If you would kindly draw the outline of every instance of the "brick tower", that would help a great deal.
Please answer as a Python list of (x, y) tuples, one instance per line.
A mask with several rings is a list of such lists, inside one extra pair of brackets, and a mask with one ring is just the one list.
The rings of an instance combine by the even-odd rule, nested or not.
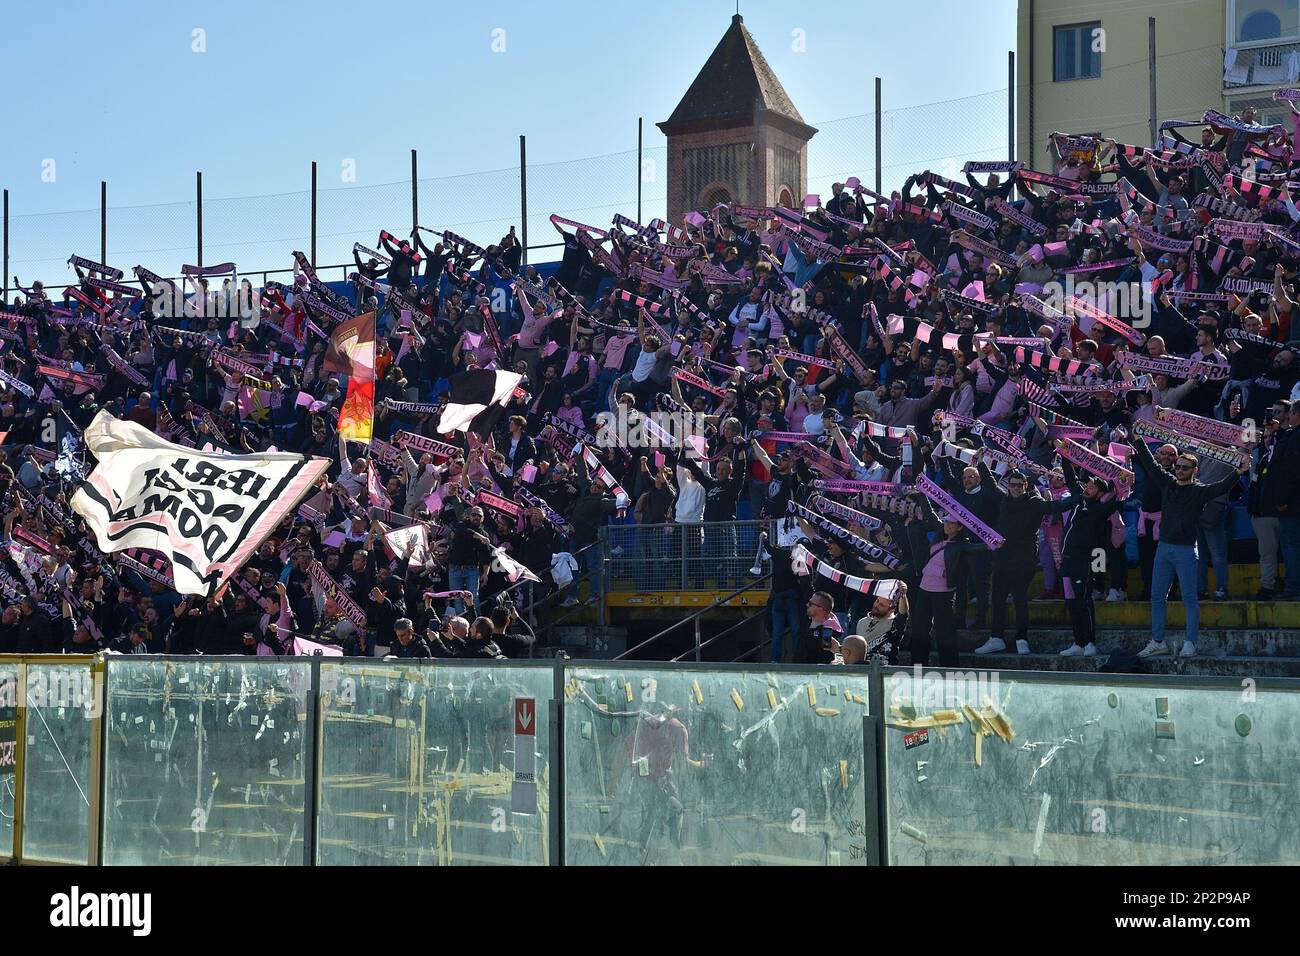
[(734, 15), (731, 24), (668, 120), (656, 124), (667, 137), (668, 166), (667, 209), (669, 223), (680, 225), (684, 213), (694, 210), (706, 211), (719, 202), (736, 202), (746, 205), (797, 205), (807, 193), (807, 143), (818, 130), (804, 122), (738, 14)]

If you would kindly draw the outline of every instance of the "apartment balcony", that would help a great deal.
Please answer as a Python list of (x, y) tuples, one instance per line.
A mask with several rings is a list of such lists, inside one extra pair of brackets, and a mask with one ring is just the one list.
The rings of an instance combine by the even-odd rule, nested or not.
[(1300, 85), (1300, 37), (1284, 41), (1231, 46), (1225, 49), (1222, 87), (1225, 95), (1268, 91), (1282, 87)]

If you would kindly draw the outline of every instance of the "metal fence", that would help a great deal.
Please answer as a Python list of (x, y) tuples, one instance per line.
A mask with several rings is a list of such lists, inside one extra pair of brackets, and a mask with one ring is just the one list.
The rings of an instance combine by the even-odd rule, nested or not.
[[(166, 277), (178, 277), (181, 265), (234, 261), (243, 276), (271, 276), (291, 273), (291, 251), (302, 250), (328, 279), (342, 279), (353, 267), (351, 252), (354, 241), (373, 245), (381, 229), (405, 236), (417, 224), (450, 230), (484, 246), (498, 242), (514, 226), (530, 262), (555, 261), (563, 244), (548, 220), (551, 214), (604, 226), (618, 213), (643, 222), (667, 216), (667, 141), (653, 124), (638, 122), (637, 149), (553, 162), (529, 156), (523, 135), (518, 156), (506, 156), (495, 170), (432, 176), (413, 149), (409, 179), (369, 184), (355, 167), (332, 168), (314, 163), (303, 170), (304, 189), (267, 195), (229, 195), (231, 186), (197, 173), (193, 197), (146, 205), (110, 205), (113, 183), (102, 183), (97, 195), (81, 195), (66, 201), (80, 207), (67, 212), (41, 212), (19, 207), (4, 190), (4, 295), (7, 303), (15, 274), (26, 287), (37, 278), (53, 288), (74, 277), (66, 262), (71, 254), (101, 259), (125, 269), (139, 263)], [(1004, 158), (1008, 148), (1008, 88), (936, 103), (879, 110), (812, 123), (819, 130), (807, 146), (807, 190), (828, 199), (831, 184), (857, 174), (867, 184), (879, 178), (887, 191), (923, 167), (954, 176), (964, 161)]]
[(771, 521), (737, 521), (694, 524), (612, 525), (603, 528), (604, 592), (729, 591), (743, 586), (756, 578), (751, 572), (757, 554), (759, 533), (765, 531), (771, 534), (774, 526)]

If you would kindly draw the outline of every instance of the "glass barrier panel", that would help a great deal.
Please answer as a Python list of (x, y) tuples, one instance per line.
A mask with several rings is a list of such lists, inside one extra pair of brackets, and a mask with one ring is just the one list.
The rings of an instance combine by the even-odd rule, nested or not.
[(138, 659), (127, 656), (108, 660), (106, 719), (104, 863), (108, 865), (302, 865), (307, 801), (304, 779), (308, 750), (308, 710), (311, 698), (311, 663), (302, 661), (215, 659)]
[(0, 662), (0, 858), (7, 859), (13, 857), (17, 777), (17, 710), (19, 699), (18, 679), (19, 671), (17, 662)]
[(1251, 864), (1300, 862), (1300, 808), (1294, 798), (1294, 777), (1300, 765), (1300, 693), (1239, 686), (1197, 687), (1122, 679), (1022, 679), (990, 672), (936, 672), (886, 671), (884, 684), (889, 857), (892, 864), (957, 865), (1082, 864), (1086, 865)]
[[(498, 865), (548, 864), (550, 729), (548, 706), (554, 687), (554, 667), (490, 662), (481, 665), (417, 661), (374, 663), (327, 661), (321, 663), (322, 734), (316, 862), (323, 865)], [(533, 745), (534, 783), (515, 785), (517, 741)], [(523, 718), (535, 735), (515, 735), (515, 702), (521, 698), (534, 701)]]
[(90, 663), (29, 663), (27, 667), (24, 785), (22, 851), (24, 860), (72, 864), (88, 864), (90, 853), (89, 811), (95, 795), (90, 770), (95, 695), (92, 669)]
[(859, 865), (865, 862), (863, 718), (868, 713), (868, 676), (865, 669), (821, 668), (816, 670), (642, 666), (611, 662), (602, 666), (574, 666), (565, 668), (565, 861), (567, 865), (757, 865), (772, 864)]

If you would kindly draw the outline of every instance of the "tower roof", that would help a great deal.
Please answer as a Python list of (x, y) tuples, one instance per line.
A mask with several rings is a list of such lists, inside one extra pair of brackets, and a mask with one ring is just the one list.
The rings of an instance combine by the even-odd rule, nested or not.
[(805, 123), (744, 24), (738, 13), (668, 120), (656, 124), (666, 134), (685, 133), (752, 124), (762, 114), (761, 119), (808, 139), (817, 131)]

